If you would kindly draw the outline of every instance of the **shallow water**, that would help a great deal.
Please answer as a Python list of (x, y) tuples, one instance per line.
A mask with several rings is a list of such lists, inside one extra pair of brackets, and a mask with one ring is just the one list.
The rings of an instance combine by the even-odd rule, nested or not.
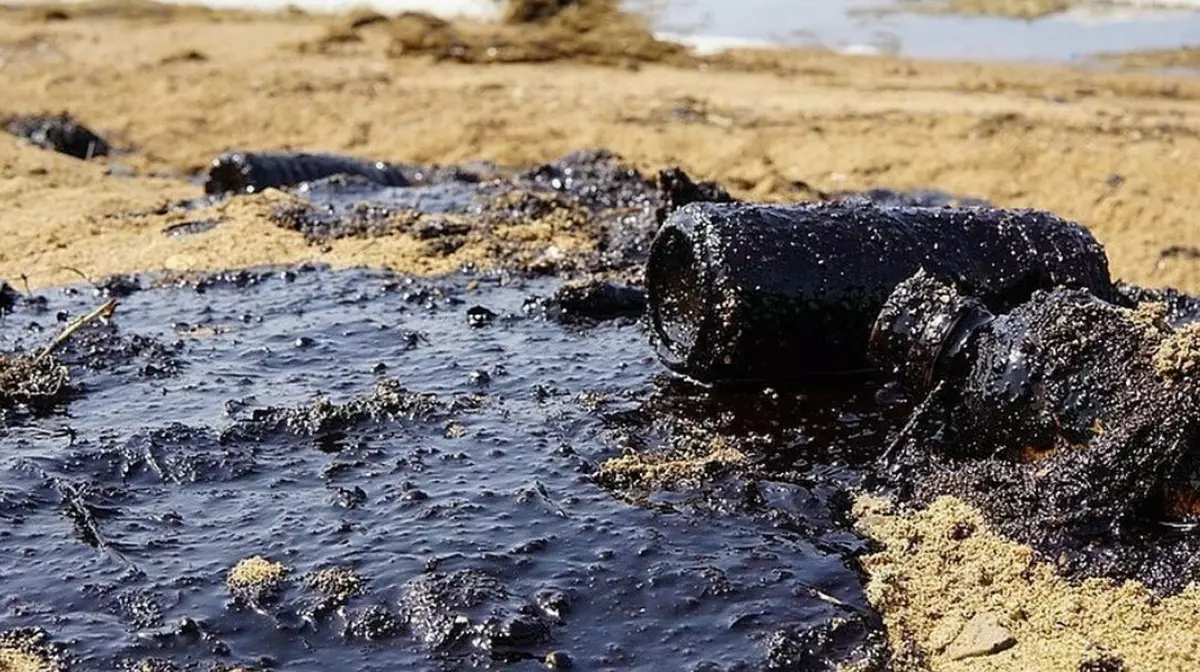
[[(936, 58), (1069, 62), (1084, 61), (1101, 52), (1170, 48), (1193, 44), (1200, 35), (1200, 3), (1193, 3), (1191, 10), (1138, 8), (1135, 2), (1078, 10), (1033, 21), (999, 18), (878, 12), (897, 5), (889, 0), (750, 0), (735, 2), (724, 0), (679, 0), (674, 2), (634, 1), (656, 6), (657, 29), (671, 33), (726, 37), (732, 42), (744, 41), (805, 46), (819, 46), (852, 53), (883, 53)], [(701, 43), (715, 45), (721, 42), (708, 38)]]
[[(632, 438), (650, 447), (669, 438), (671, 424), (638, 420), (652, 399), (657, 413), (737, 418), (726, 403), (762, 405), (757, 398), (722, 400), (663, 375), (638, 324), (627, 319), (588, 327), (565, 327), (527, 308), (554, 291), (554, 281), (521, 282), (466, 274), (439, 281), (414, 281), (380, 271), (241, 272), (199, 284), (136, 290), (120, 299), (113, 327), (87, 327), (62, 353), (83, 390), (57, 413), (40, 419), (12, 413), (0, 417), (0, 533), (11, 552), (0, 629), (41, 626), (79, 658), (75, 670), (112, 670), (131, 661), (168, 660), (189, 668), (210, 661), (269, 664), (288, 670), (446, 669), (509, 660), (518, 669), (543, 669), (539, 659), (552, 649), (568, 653), (579, 669), (818, 669), (861, 648), (880, 656), (878, 626), (865, 601), (851, 558), (866, 546), (842, 522), (843, 486), (857, 478), (837, 446), (876, 446), (882, 441), (873, 402), (823, 396), (808, 416), (804, 396), (772, 397), (790, 413), (766, 413), (779, 448), (773, 471), (801, 476), (758, 481), (716, 478), (708, 488), (659, 493), (639, 506), (596, 484), (595, 466)], [(45, 305), (25, 305), (0, 320), (0, 352), (34, 347), (101, 300), (87, 287), (47, 292)], [(291, 566), (291, 585), (261, 613), (230, 602), (224, 575), (239, 559), (259, 554)], [(318, 598), (302, 576), (337, 564), (353, 567), (369, 581), (367, 595), (350, 600), (345, 617), (301, 618)], [(320, 415), (319, 393), (338, 403), (366, 395), (386, 377), (408, 389), (396, 417)], [(501, 587), (461, 606), (418, 600), (426, 583), (480, 577), (480, 572)], [(394, 638), (368, 642), (341, 634), (371, 604), (407, 623)], [(325, 420), (307, 426), (277, 422), (281, 417)], [(813, 635), (844, 621), (825, 645)], [(479, 305), (497, 314), (470, 325)], [(288, 415), (277, 409), (295, 405), (314, 412)], [(200, 628), (177, 627), (187, 617)]]

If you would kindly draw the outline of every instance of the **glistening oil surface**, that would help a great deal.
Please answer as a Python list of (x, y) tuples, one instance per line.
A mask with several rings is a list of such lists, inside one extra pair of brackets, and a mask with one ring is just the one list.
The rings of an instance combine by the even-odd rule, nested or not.
[[(794, 410), (803, 398), (729, 401), (664, 378), (639, 324), (626, 320), (582, 327), (557, 324), (526, 308), (557, 285), (461, 275), (441, 281), (414, 281), (380, 272), (301, 269), (236, 273), (195, 284), (135, 289), (126, 282), (108, 284), (122, 296), (112, 326), (87, 327), (62, 354), (82, 390), (59, 413), (46, 417), (0, 415), (0, 535), (8, 552), (0, 630), (37, 626), (68, 647), (78, 670), (129, 669), (151, 659), (162, 669), (207, 669), (215, 662), (292, 670), (453, 669), (481, 663), (540, 670), (549, 651), (565, 653), (578, 669), (822, 669), (832, 660), (881, 656), (876, 628), (850, 560), (864, 545), (840, 523), (841, 485), (855, 476), (831, 443), (876, 444), (870, 412), (850, 413), (822, 397), (822, 432), (810, 432), (801, 416), (769, 412), (766, 425), (746, 427), (736, 405)], [(793, 452), (773, 480), (713, 476), (711, 486), (656, 495), (640, 506), (597, 484), (592, 474), (631, 437), (651, 448), (691, 417)], [(31, 350), (100, 302), (89, 288), (47, 292), (44, 303), (25, 302), (0, 320), (0, 351)], [(224, 581), (231, 566), (256, 554), (289, 567), (287, 582), (276, 600), (253, 605), (232, 602)], [(340, 611), (323, 605), (305, 575), (335, 566), (352, 567), (367, 586)], [(313, 403), (323, 393), (335, 404)]]

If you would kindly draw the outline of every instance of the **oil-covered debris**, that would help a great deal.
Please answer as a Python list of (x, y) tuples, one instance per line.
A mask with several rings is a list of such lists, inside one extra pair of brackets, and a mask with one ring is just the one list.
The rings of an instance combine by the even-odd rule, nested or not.
[(0, 124), (8, 133), (26, 139), (36, 146), (86, 160), (96, 157), (107, 156), (110, 152), (110, 147), (106, 141), (65, 112), (57, 115), (18, 115), (0, 119)]
[(522, 171), (493, 168), (429, 171), (421, 175), (422, 181), (406, 187), (388, 187), (360, 178), (334, 178), (309, 183), (293, 191), (312, 205), (282, 205), (272, 217), (278, 225), (303, 233), (310, 241), (406, 234), (426, 243), (431, 254), (447, 256), (467, 244), (483, 249), (502, 266), (542, 273), (557, 271), (630, 269), (645, 258), (660, 220), (680, 204), (708, 198), (727, 200), (729, 196), (713, 184), (696, 185), (678, 170), (656, 181), (642, 175), (607, 151), (580, 151), (554, 162)]
[(168, 343), (156, 338), (140, 334), (124, 334), (114, 322), (102, 325), (92, 325), (74, 333), (59, 350), (59, 357), (70, 366), (85, 367), (95, 371), (102, 371), (113, 367), (135, 365), (138, 375), (148, 378), (167, 378), (177, 374), (182, 364), (179, 354), (183, 348), (183, 342), (178, 340)]
[(386, 163), (330, 154), (272, 152), (263, 153), (235, 152), (219, 156), (211, 162), (204, 187), (207, 194), (234, 193), (255, 193), (268, 188), (289, 186), (338, 175), (353, 175), (387, 186), (405, 186), (410, 182), (401, 171)]
[(787, 381), (813, 374), (837, 373), (867, 369), (866, 344), (872, 323), (893, 288), (920, 268), (960, 283), (993, 307), (1011, 306), (1027, 298), (1037, 288), (1062, 285), (1086, 288), (1105, 298), (1113, 294), (1104, 250), (1085, 228), (1044, 212), (973, 209), (894, 207), (840, 203), (787, 206), (700, 203), (682, 207), (658, 232), (646, 269), (650, 322), (658, 353), (667, 367), (702, 381), (758, 380)]
[(7, 672), (64, 672), (70, 668), (69, 660), (61, 646), (51, 641), (47, 632), (38, 628), (21, 628), (0, 633), (0, 670)]
[(696, 182), (679, 167), (660, 170), (657, 178), (662, 204), (657, 213), (656, 220), (660, 226), (671, 213), (687, 204), (695, 202), (713, 202), (724, 203), (736, 201), (720, 184), (708, 181)]
[(890, 662), (882, 631), (868, 619), (857, 616), (835, 619), (815, 628), (800, 630), (791, 629), (772, 633), (767, 643), (769, 653), (763, 669), (773, 672), (804, 670), (839, 672), (845, 670), (887, 670)]
[(0, 354), (0, 411), (17, 406), (25, 407), (37, 412), (49, 410), (63, 401), (69, 392), (70, 372), (66, 365), (53, 356), (41, 357), (37, 356)]
[(308, 436), (322, 436), (341, 431), (359, 423), (392, 420), (426, 421), (447, 416), (457, 406), (441, 402), (435, 394), (409, 392), (395, 379), (384, 379), (377, 383), (372, 392), (342, 404), (335, 403), (327, 397), (320, 397), (313, 402), (290, 408), (271, 408), (255, 409), (250, 417), (231, 427), (225, 433), (226, 438), (236, 435), (246, 437), (266, 437), (285, 432)]
[(478, 649), (490, 656), (518, 659), (533, 657), (522, 653), (546, 640), (550, 631), (550, 624), (534, 604), (511, 595), (503, 583), (490, 575), (476, 570), (461, 570), (449, 573), (434, 572), (416, 577), (404, 586), (400, 600), (409, 625), (427, 646), (434, 649)]
[(1055, 558), (1067, 573), (1137, 579), (1173, 591), (1200, 577), (1196, 536), (1172, 534), (1169, 525), (1200, 522), (1195, 464), (1200, 464), (1200, 331), (1195, 324), (1174, 328), (1166, 322), (1162, 304), (1145, 304), (1133, 310), (1102, 301), (1085, 290), (1064, 288), (1036, 292), (1030, 301), (998, 316), (953, 286), (921, 272), (900, 285), (882, 310), (871, 340), (871, 353), (883, 366), (898, 370), (900, 380), (922, 400), (889, 454), (888, 479), (901, 493), (924, 501), (949, 493), (982, 507), (1001, 530)]
[(11, 312), (20, 300), (21, 295), (6, 282), (0, 281), (0, 315)]
[[(371, 666), (392, 669), (522, 666), (585, 669), (760, 669), (771, 659), (828, 665), (883, 656), (879, 621), (866, 601), (853, 560), (867, 545), (849, 527), (847, 490), (884, 427), (872, 389), (854, 388), (854, 397), (706, 390), (663, 375), (639, 325), (625, 318), (564, 326), (529, 303), (555, 294), (560, 280), (480, 273), (427, 281), (380, 272), (301, 268), (132, 278), (115, 319), (116, 336), (184, 344), (173, 352), (181, 365), (170, 377), (146, 378), (131, 364), (71, 368), (82, 392), (71, 399), (70, 414), (28, 418), (7, 428), (0, 463), (0, 513), (8, 543), (25, 555), (5, 571), (10, 596), (0, 616), (0, 630), (41, 625), (70, 646), (78, 670), (257, 668)], [(608, 490), (601, 467), (612, 458), (698, 453), (719, 445), (746, 456), (736, 470), (710, 470), (682, 480), (666, 468), (655, 475), (669, 489), (657, 492), (634, 473)], [(87, 312), (96, 292), (88, 286), (19, 302), (0, 323), (0, 345), (26, 351), (49, 336), (27, 326)], [(227, 584), (231, 568), (253, 554), (267, 570)], [(477, 329), (468, 317), (477, 305), (494, 317)]]

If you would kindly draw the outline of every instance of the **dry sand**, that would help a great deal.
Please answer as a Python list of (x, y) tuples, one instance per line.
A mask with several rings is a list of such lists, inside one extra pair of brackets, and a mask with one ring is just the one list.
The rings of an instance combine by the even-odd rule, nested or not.
[[(891, 640), (898, 650), (921, 652), (899, 662), (898, 669), (928, 669), (954, 671), (1045, 670), (1088, 670), (1080, 664), (1109, 658), (1123, 660), (1125, 670), (1191, 670), (1200, 664), (1200, 588), (1194, 584), (1176, 597), (1158, 598), (1136, 583), (1115, 584), (1094, 579), (1073, 586), (1055, 574), (1053, 567), (1024, 546), (1006, 540), (991, 532), (979, 514), (958, 500), (943, 497), (924, 511), (897, 517), (885, 501), (862, 497), (856, 505), (860, 529), (883, 544), (883, 551), (867, 558), (865, 566), (871, 578), (867, 594), (874, 605), (885, 613)], [(992, 618), (1016, 643), (1000, 653), (954, 660), (954, 654), (971, 642), (962, 635), (968, 622), (980, 616)]]
[[(0, 277), (37, 287), (136, 270), (225, 268), (268, 262), (321, 261), (339, 265), (373, 264), (414, 272), (448, 271), (463, 258), (429, 259), (418, 241), (403, 236), (315, 245), (264, 220), (267, 210), (287, 196), (270, 192), (187, 214), (152, 214), (169, 200), (199, 195), (200, 187), (181, 178), (226, 149), (316, 149), (398, 161), (445, 163), (481, 159), (520, 164), (546, 161), (581, 147), (609, 147), (644, 169), (678, 164), (698, 177), (719, 180), (740, 196), (794, 201), (825, 191), (871, 187), (934, 187), (989, 199), (999, 205), (1044, 208), (1086, 224), (1106, 244), (1116, 276), (1141, 283), (1200, 292), (1200, 258), (1180, 251), (1199, 245), (1200, 79), (1032, 67), (918, 62), (888, 58), (843, 57), (823, 52), (748, 52), (703, 63), (668, 51), (666, 63), (598, 57), (591, 46), (538, 64), (453, 63), (397, 46), (397, 22), (329, 20), (294, 14), (253, 16), (141, 5), (137, 11), (105, 7), (0, 12), (0, 113), (70, 112), (133, 153), (110, 159), (137, 176), (107, 175), (104, 162), (81, 163), (0, 134)], [(1180, 669), (1195, 666), (1200, 628), (1200, 592), (1159, 600), (1137, 586), (1067, 585), (1027, 550), (990, 534), (975, 514), (951, 500), (923, 512), (899, 517), (864, 504), (863, 529), (883, 542), (885, 550), (868, 560), (872, 594), (905, 661), (925, 659), (935, 669), (1074, 670), (1080, 661), (1113, 651), (1132, 669)], [(982, 612), (1011, 634), (1017, 645), (994, 655), (953, 663), (943, 649), (960, 646), (958, 628)], [(160, 232), (166, 225), (211, 217), (224, 222), (209, 233), (169, 238)], [(945, 535), (954, 523), (968, 521), (976, 532), (958, 542)], [(485, 49), (470, 51), (472, 61), (490, 59)]]

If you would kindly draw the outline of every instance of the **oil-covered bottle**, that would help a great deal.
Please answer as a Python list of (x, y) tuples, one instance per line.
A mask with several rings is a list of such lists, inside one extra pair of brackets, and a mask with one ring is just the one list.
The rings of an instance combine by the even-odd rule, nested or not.
[(894, 372), (905, 387), (922, 399), (915, 422), (929, 431), (911, 438), (920, 450), (933, 450), (950, 459), (997, 459), (1014, 463), (1038, 463), (1037, 490), (1045, 494), (1044, 506), (1061, 508), (1063, 521), (1086, 517), (1094, 522), (1148, 512), (1151, 502), (1188, 479), (1183, 472), (1200, 452), (1200, 330), (1197, 325), (1174, 327), (1165, 322), (1166, 307), (1148, 304), (1132, 310), (1109, 303), (1081, 289), (1058, 288), (1035, 292), (1029, 301), (1003, 314), (993, 314), (978, 300), (921, 271), (898, 286), (880, 311), (869, 341), (869, 353), (881, 368)]
[(816, 375), (870, 369), (866, 345), (874, 318), (894, 288), (920, 268), (967, 288), (990, 308), (1004, 308), (1025, 300), (1036, 289), (1061, 285), (1085, 288), (1104, 298), (1112, 291), (1105, 251), (1084, 227), (1043, 212), (968, 208), (884, 207), (856, 202), (784, 206), (725, 203), (692, 203), (673, 213), (655, 237), (646, 269), (649, 322), (658, 354), (669, 368), (703, 382), (760, 380), (775, 383)]

